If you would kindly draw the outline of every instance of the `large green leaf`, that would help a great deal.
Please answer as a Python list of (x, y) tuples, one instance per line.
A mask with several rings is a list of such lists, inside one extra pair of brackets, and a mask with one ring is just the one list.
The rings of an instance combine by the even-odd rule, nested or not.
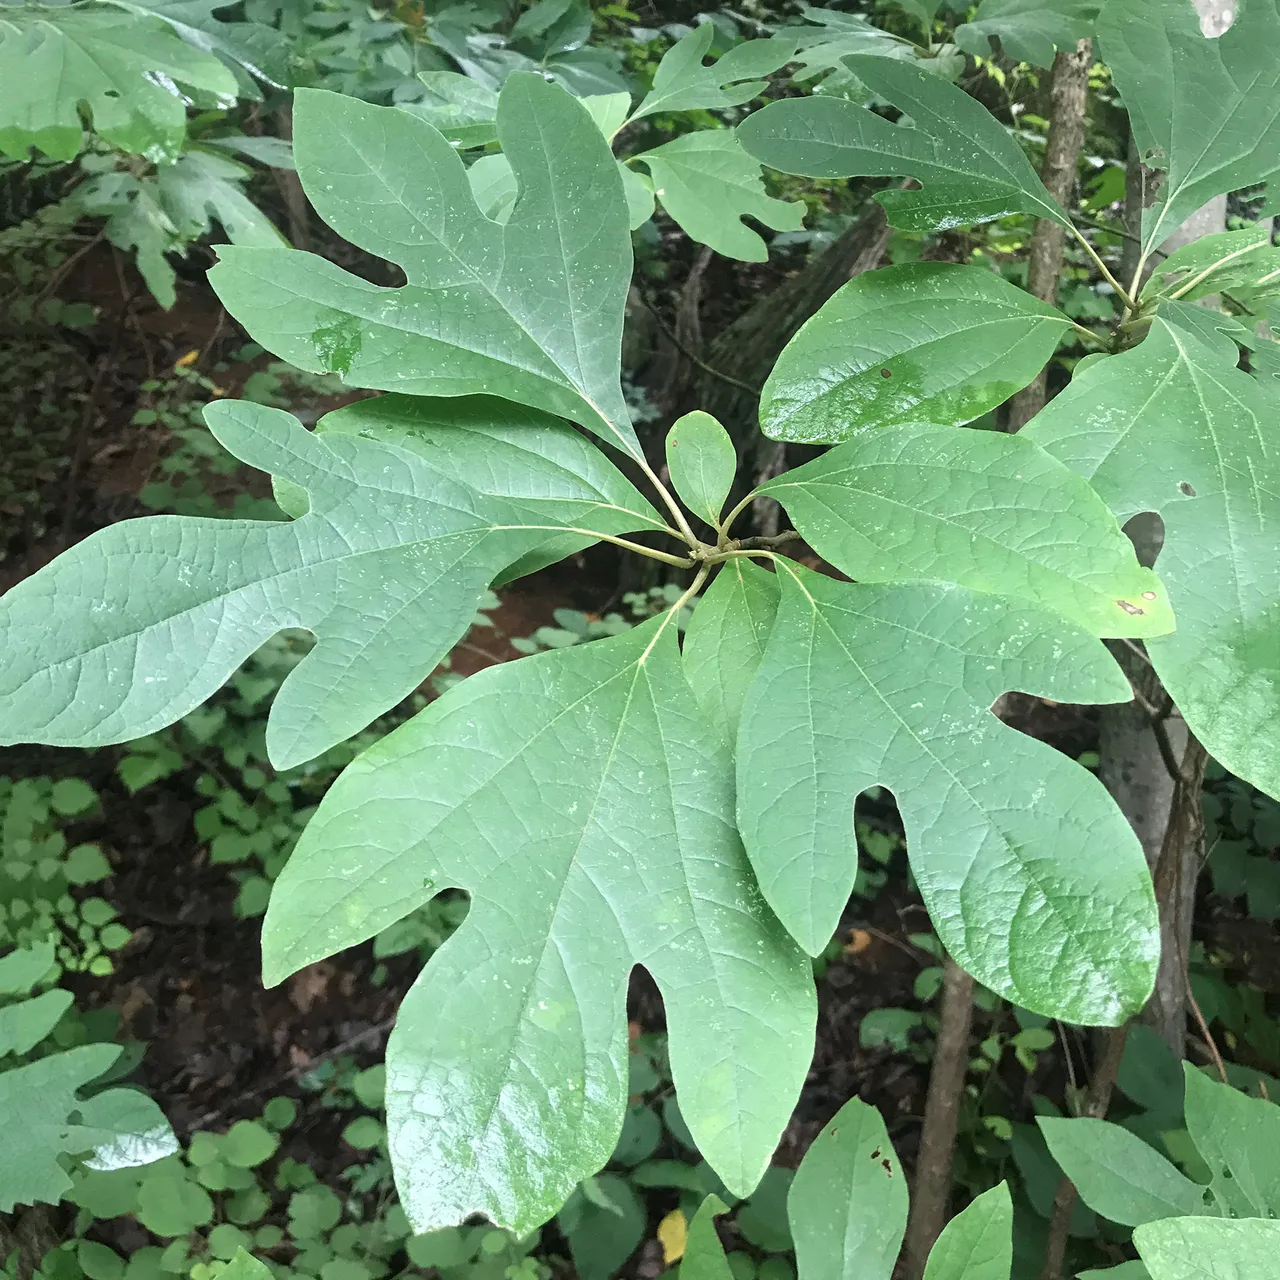
[(878, 1110), (855, 1098), (846, 1103), (816, 1137), (803, 1158), (788, 1195), (788, 1215), (796, 1250), (797, 1270), (808, 1280), (889, 1280), (897, 1258), (909, 1211), (907, 1182)]
[(1142, 291), (1143, 299), (1177, 295), (1188, 301), (1223, 291), (1243, 302), (1259, 301), (1280, 294), (1280, 248), (1271, 244), (1271, 223), (1264, 221), (1240, 230), (1203, 236), (1179, 248), (1154, 269)]
[(1131, 1226), (1171, 1216), (1196, 1215), (1204, 1212), (1204, 1188), (1191, 1181), (1150, 1145), (1117, 1124), (1090, 1118), (1069, 1119), (1041, 1116), (1037, 1120), (1052, 1155), (1067, 1177), (1072, 1180), (1085, 1204), (1109, 1220)]
[(1157, 566), (1177, 619), (1176, 633), (1148, 643), (1150, 658), (1192, 730), (1224, 768), (1280, 797), (1280, 482), (1280, 442), (1274, 429), (1276, 409), (1259, 383), (1236, 368), (1235, 346), (1224, 341), (1211, 346), (1182, 326), (1181, 315), (1202, 309), (1167, 303), (1139, 347), (1093, 364), (1022, 431), (1089, 481), (1123, 523), (1143, 510), (1160, 513), (1165, 535)]
[(660, 112), (683, 112), (700, 109), (718, 109), (741, 105), (756, 97), (767, 84), (766, 77), (789, 61), (796, 50), (796, 41), (788, 32), (772, 38), (745, 41), (732, 48), (708, 67), (703, 60), (711, 46), (717, 28), (708, 20), (696, 26), (666, 51), (654, 75), (653, 86), (631, 117), (637, 119)]
[[(499, 570), (559, 537), (564, 526), (607, 532), (646, 526), (653, 518), (642, 501), (633, 513), (602, 497), (595, 483), (554, 465), (528, 467), (527, 455), (543, 451), (563, 464), (574, 453), (561, 442), (573, 429), (543, 420), (514, 442), (500, 430), (460, 428), (442, 438), (434, 456), (338, 431), (315, 436), (285, 412), (243, 402), (218, 402), (205, 413), (220, 442), (242, 460), (299, 485), (311, 495), (308, 514), (291, 523), (160, 517), (120, 522), (89, 537), (0, 600), (0, 626), (9, 647), (0, 680), (0, 740), (92, 746), (137, 738), (177, 719), (206, 699), (257, 646), (284, 626), (311, 628), (318, 642), (278, 692), (267, 726), (268, 751), (279, 768), (303, 762), (355, 732), (407, 695), (469, 626), (480, 597)], [(460, 469), (493, 485), (484, 493), (453, 477)], [(350, 410), (358, 421), (380, 416), (378, 408)], [(618, 496), (631, 489), (619, 476)], [(466, 468), (454, 460), (471, 453)]]
[[(122, 1052), (118, 1045), (89, 1043), (8, 1071), (0, 1071), (0, 1114), (5, 1117), (5, 1158), (0, 1164), (0, 1212), (9, 1213), (18, 1203), (57, 1203), (73, 1184), (59, 1160), (60, 1155), (90, 1153), (100, 1147), (108, 1159), (104, 1165), (89, 1161), (91, 1167), (120, 1167), (149, 1163), (178, 1150), (171, 1130), (151, 1100), (125, 1089), (108, 1090), (84, 1102), (78, 1092), (110, 1068)], [(142, 1098), (151, 1133), (128, 1132), (128, 1126), (141, 1114), (130, 1099)]]
[(934, 230), (976, 224), (1020, 212), (1047, 218), (1069, 228), (1069, 219), (1045, 188), (1016, 142), (983, 106), (943, 78), (910, 62), (858, 54), (842, 61), (871, 91), (901, 109), (911, 122), (894, 125), (867, 109), (834, 95), (784, 99), (750, 115), (736, 130), (747, 151), (765, 164), (782, 172), (829, 178), (861, 176), (911, 177), (923, 184), (923, 190), (893, 190), (877, 195), (892, 225), (908, 230)]
[(759, 163), (744, 151), (733, 130), (709, 129), (686, 134), (631, 159), (646, 166), (651, 174), (655, 193), (666, 211), (694, 241), (705, 244), (725, 256), (747, 261), (766, 262), (769, 250), (760, 235), (741, 221), (745, 215), (777, 231), (796, 231), (802, 227), (806, 208), (802, 202), (777, 200), (766, 193)]
[(109, 143), (158, 163), (176, 159), (185, 140), (187, 103), (179, 86), (212, 94), (232, 105), (238, 89), (234, 75), (216, 58), (185, 43), (163, 21), (113, 9), (78, 6), (5, 5), (0, 10), (0, 153), (25, 161), (32, 146), (56, 160), (72, 161), (84, 145), (79, 105), (87, 103), (95, 131)]
[(1215, 196), (1269, 179), (1280, 167), (1280, 0), (1252, 0), (1240, 5), (1232, 27), (1216, 39), (1205, 39), (1195, 7), (1187, 0), (1105, 0), (1097, 22), (1102, 51), (1129, 114), (1133, 138), (1145, 163), (1166, 173), (1158, 200), (1143, 210), (1143, 244), (1153, 248), (1174, 231), (1189, 214)]
[(734, 1194), (746, 1195), (762, 1175), (795, 1102), (811, 1056), (815, 1013), (811, 969), (760, 899), (733, 824), (730, 746), (695, 710), (668, 613), (620, 636), (489, 669), (459, 685), (360, 757), (328, 792), (276, 886), (263, 930), (264, 975), (270, 983), (321, 957), (370, 937), (452, 885), (473, 895), (468, 920), (434, 957), (403, 1003), (388, 1051), (388, 1117), (391, 1149), (404, 1209), (419, 1231), (454, 1223), (479, 1210), (522, 1234), (553, 1214), (578, 1182), (606, 1162), (617, 1141), (629, 1093), (624, 1002), (629, 970), (643, 963), (663, 992), (680, 1110), (702, 1153)]
[(1012, 1267), (1012, 1241), (1013, 1211), (1007, 1183), (1001, 1182), (998, 1186), (979, 1195), (946, 1225), (930, 1252), (923, 1280), (1009, 1280)]
[(1213, 1080), (1189, 1064), (1183, 1064), (1186, 1088), (1185, 1115), (1188, 1133), (1212, 1173), (1211, 1192), (1223, 1217), (1280, 1217), (1280, 1108), (1274, 1102), (1250, 1097), (1227, 1085)]
[(762, 659), (779, 601), (778, 578), (745, 558), (735, 558), (724, 564), (702, 598), (687, 628), (683, 653), (687, 677), (703, 710), (732, 743), (735, 739), (743, 699)]
[(918, 424), (868, 431), (760, 487), (783, 504), (798, 530), (818, 554), (856, 581), (879, 582), (929, 578), (1010, 596), (1057, 611), (1096, 635), (1144, 637), (1172, 632), (1174, 619), (1163, 588), (1153, 571), (1138, 564), (1133, 547), (1102, 499), (1064, 464), (1021, 436)]
[(902, 814), (912, 869), (941, 940), (956, 961), (985, 984), (1024, 1008), (1080, 1023), (1116, 1024), (1142, 1005), (1152, 986), (1159, 946), (1154, 897), (1142, 850), (1127, 823), (1094, 776), (1053, 749), (1002, 724), (988, 708), (1010, 688), (1061, 701), (1110, 704), (1130, 697), (1127, 683), (1100, 642), (1060, 618), (998, 597), (930, 583), (883, 586), (839, 582), (781, 562), (782, 599), (760, 669), (746, 695), (738, 737), (739, 826), (765, 896), (786, 926), (812, 955), (821, 951), (832, 935), (855, 878), (854, 801), (874, 784), (892, 789)]
[(1043, 367), (1072, 323), (1065, 315), (983, 268), (939, 263), (911, 263), (865, 273), (847, 283), (803, 325), (782, 352), (761, 393), (761, 427), (771, 438), (810, 443), (839, 443), (865, 427), (912, 421), (959, 425), (978, 418), (1030, 382)]
[(1147, 1224), (1135, 1230), (1134, 1241), (1152, 1280), (1273, 1280), (1280, 1251), (1280, 1222), (1264, 1219), (1173, 1218)]
[(1075, 48), (1079, 40), (1091, 35), (1102, 0), (981, 0), (972, 22), (956, 27), (955, 36), (956, 44), (965, 51), (980, 56), (991, 56), (991, 39), (998, 38), (1002, 49), (1010, 58), (1046, 68), (1051, 67), (1056, 51)]
[(335, 371), (353, 385), (425, 395), (493, 394), (573, 419), (635, 455), (639, 449), (619, 383), (622, 321), (632, 264), (627, 206), (617, 164), (592, 117), (580, 103), (536, 74), (511, 74), (499, 97), (498, 132), (521, 193), (509, 220), (501, 227), (480, 214), (458, 152), (431, 124), (397, 108), (372, 106), (340, 95), (309, 90), (296, 95), (294, 148), (298, 171), (312, 204), (331, 226), (353, 244), (403, 266), (409, 284), (395, 290), (372, 285), (317, 256), (288, 250), (228, 249), (209, 277), (226, 306), (262, 345), (307, 371)]

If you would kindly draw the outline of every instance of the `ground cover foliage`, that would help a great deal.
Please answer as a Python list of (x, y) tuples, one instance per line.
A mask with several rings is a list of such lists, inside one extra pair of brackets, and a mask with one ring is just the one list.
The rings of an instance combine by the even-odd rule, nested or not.
[[(52, 165), (59, 193), (13, 240), (19, 330), (40, 323), (71, 345), (90, 317), (48, 300), (30, 246), (88, 231), (83, 250), (44, 259), (60, 284), (83, 254), (109, 243), (163, 308), (176, 303), (178, 259), (219, 223), (226, 236), (207, 281), (259, 367), (236, 396), (177, 361), (133, 426), (168, 430), (172, 451), (140, 514), (78, 539), (0, 598), (0, 742), (93, 750), (113, 762), (98, 784), (35, 773), (4, 781), (3, 1108), (21, 1122), (0, 1203), (78, 1206), (34, 1264), (48, 1280), (285, 1275), (367, 1280), (416, 1268), (469, 1276), (615, 1275), (648, 1239), (664, 1265), (737, 1280), (891, 1275), (899, 1261), (931, 1280), (1062, 1274), (1065, 1251), (1127, 1279), (1179, 1280), (1228, 1255), (1240, 1277), (1264, 1274), (1280, 1209), (1268, 1068), (1279, 1057), (1267, 1003), (1224, 982), (1204, 941), (1182, 960), (1207, 1061), (1201, 1069), (1134, 1028), (1157, 983), (1171, 892), (1088, 749), (1019, 731), (1013, 705), (1150, 708), (1163, 760), (1199, 812), (1199, 776), (1171, 757), (1165, 723), (1176, 718), (1216, 761), (1212, 879), (1218, 900), (1274, 921), (1274, 799), (1280, 796), (1280, 363), (1266, 317), (1280, 274), (1266, 224), (1240, 225), (1164, 253), (1166, 238), (1207, 201), (1269, 180), (1280, 91), (1269, 56), (1280, 22), (1275, 0), (1247, 0), (1222, 31), (1190, 5), (983, 3), (968, 13), (912, 2), (878, 15), (815, 9), (649, 31), (626, 9), (545, 0), (410, 11), (94, 5), (0, 9), (1, 148), (24, 183)], [(135, 934), (96, 887), (118, 870), (89, 832), (110, 789), (137, 796), (189, 785), (192, 832), (226, 880), (230, 912), (261, 923), (262, 981), (291, 984), (371, 941), (370, 985), (407, 980), (381, 1066), (360, 1070), (340, 1053), (286, 1077), (320, 1109), (357, 1110), (336, 1139), (356, 1160), (324, 1181), (285, 1148), (299, 1109), (283, 1094), (228, 1127), (174, 1129), (126, 1077), (138, 1061), (107, 1020), (72, 1016), (78, 982), (111, 976)], [(622, 352), (658, 229), (745, 264), (764, 264), (814, 207), (866, 182), (890, 227), (891, 264), (841, 283), (757, 370), (759, 428), (781, 465), (753, 472), (745, 427), (683, 403), (658, 443)], [(922, 961), (906, 1005), (867, 1010), (859, 1045), (941, 1063), (955, 974), (975, 980), (984, 1039), (958, 1049), (955, 1179), (970, 1201), (942, 1230), (920, 1231), (885, 1118), (858, 1098), (838, 1098), (787, 1169), (774, 1163), (813, 1072), (824, 973), (868, 945), (847, 914), (896, 874), (927, 912), (904, 945)], [(1037, 173), (1034, 127), (966, 90), (1059, 74), (1081, 38), (1095, 38), (1097, 111), (1126, 114), (1145, 189), (1120, 225), (1119, 145), (1080, 198)], [(504, 592), (584, 564), (600, 545), (655, 564), (670, 580), (602, 616), (562, 606), (538, 628), (503, 630)], [(1068, 288), (1039, 297), (1017, 258), (1030, 228), (1054, 228)], [(1051, 363), (1065, 386), (1015, 435), (995, 416)], [(1082, 1086), (1065, 1027), (1120, 1028)], [(660, 1033), (628, 1020), (640, 969), (660, 1002)], [(469, 674), (466, 653), (486, 630), (512, 653)], [(1160, 517), (1157, 555), (1124, 532), (1144, 512)], [(148, 1243), (107, 1244), (101, 1221), (132, 1219)], [(1070, 1075), (1058, 1104), (1032, 1082), (1054, 1062)], [(257, 471), (233, 505), (205, 483)], [(9, 1267), (26, 1276), (33, 1251), (15, 1236)], [(311, 393), (353, 402), (298, 417)], [(278, 208), (248, 165), (274, 166)], [(678, 320), (673, 349), (705, 372)], [(49, 58), (73, 70), (54, 95)], [(287, 138), (261, 128), (287, 108)]]

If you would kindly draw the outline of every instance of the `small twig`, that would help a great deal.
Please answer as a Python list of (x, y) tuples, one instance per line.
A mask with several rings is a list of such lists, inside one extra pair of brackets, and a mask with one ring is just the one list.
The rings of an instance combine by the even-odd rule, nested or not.
[(1067, 1039), (1065, 1028), (1061, 1020), (1054, 1019), (1063, 1052), (1070, 1090), (1073, 1096), (1078, 1096), (1078, 1084), (1072, 1051)]
[(637, 291), (642, 303), (654, 318), (661, 332), (684, 357), (705, 373), (756, 397), (760, 395), (761, 387), (752, 385), (714, 368), (689, 350), (668, 325), (655, 306), (641, 291)]
[(794, 530), (786, 530), (776, 535), (768, 536), (755, 536), (742, 539), (730, 544), (733, 549), (746, 551), (760, 549), (771, 550), (801, 539), (802, 535)]
[(1209, 1051), (1219, 1077), (1224, 1085), (1229, 1083), (1226, 1067), (1200, 1007), (1193, 993), (1189, 973), (1184, 970), (1186, 974), (1186, 997)]

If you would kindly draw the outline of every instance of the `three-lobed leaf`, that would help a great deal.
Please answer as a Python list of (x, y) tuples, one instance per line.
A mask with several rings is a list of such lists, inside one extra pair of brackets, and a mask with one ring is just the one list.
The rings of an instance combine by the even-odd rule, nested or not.
[(943, 78), (907, 61), (857, 54), (842, 61), (870, 91), (902, 110), (911, 123), (892, 124), (868, 109), (834, 95), (784, 99), (750, 115), (736, 130), (748, 153), (778, 171), (817, 177), (911, 177), (922, 183), (923, 190), (893, 190), (876, 195), (893, 227), (923, 231), (973, 225), (1019, 212), (1049, 219), (1070, 229), (1070, 219), (1045, 188), (1017, 143), (983, 106)]
[[(468, 628), (483, 592), (499, 573), (524, 557), (565, 555), (565, 526), (609, 533), (653, 524), (653, 511), (595, 450), (598, 465), (578, 473), (583, 443), (568, 426), (543, 417), (517, 432), (473, 402), (458, 401), (461, 420), (450, 433), (447, 408), (427, 408), (433, 443), (412, 447), (339, 431), (312, 434), (286, 412), (244, 402), (216, 402), (205, 413), (218, 439), (240, 459), (307, 490), (308, 510), (291, 523), (162, 516), (121, 522), (92, 535), (0, 600), (0, 624), (10, 638), (9, 658), (0, 677), (0, 740), (92, 745), (130, 740), (173, 722), (207, 698), (256, 647), (283, 627), (311, 629), (317, 645), (283, 682), (266, 727), (268, 751), (279, 768), (301, 763), (356, 732), (408, 694)], [(400, 429), (411, 433), (423, 423), (404, 399), (343, 411), (354, 424), (406, 415)], [(549, 455), (530, 467), (530, 455)]]
[(1142, 851), (1126, 821), (1093, 775), (1046, 745), (1004, 726), (988, 708), (1010, 688), (1062, 701), (1103, 703), (1129, 700), (1130, 689), (1101, 643), (1056, 615), (958, 588), (926, 583), (886, 586), (842, 583), (783, 564), (781, 601), (762, 662), (744, 700), (737, 745), (739, 826), (762, 889), (778, 917), (812, 955), (831, 938), (855, 878), (854, 804), (859, 792), (878, 784), (892, 789), (902, 812), (912, 869), (941, 940), (957, 962), (988, 986), (1024, 1008), (1082, 1023), (1118, 1024), (1144, 1003), (1154, 980), (1158, 935), (1153, 892)]
[(1137, 562), (1132, 545), (1103, 501), (1071, 470), (1022, 436), (920, 424), (864, 431), (848, 442), (760, 487), (760, 492), (778, 498), (809, 545), (830, 563), (857, 581), (884, 582), (926, 577), (1012, 597), (1059, 612), (1095, 635), (1145, 637), (1172, 632), (1174, 620), (1164, 589), (1154, 573)]
[(955, 426), (975, 420), (1025, 386), (1043, 368), (1071, 323), (1065, 315), (984, 268), (940, 263), (912, 263), (864, 273), (840, 288), (800, 329), (780, 354), (761, 395), (761, 428), (773, 439), (834, 445), (866, 427), (916, 421)]
[(455, 1223), (477, 1210), (523, 1234), (556, 1212), (577, 1183), (598, 1170), (615, 1147), (628, 1095), (624, 1000), (630, 967), (643, 963), (664, 993), (672, 1065), (683, 1116), (706, 1159), (735, 1194), (749, 1193), (766, 1166), (807, 1071), (815, 1028), (810, 964), (762, 903), (734, 827), (730, 744), (695, 709), (668, 614), (613, 639), (551, 652), (472, 676), (361, 756), (328, 792), (276, 886), (264, 928), (264, 971), (268, 982), (376, 933), (450, 885), (473, 895), (468, 920), (433, 958), (401, 1007), (388, 1053), (388, 1131), (402, 1202), (418, 1230)]
[(1193, 211), (1217, 195), (1267, 180), (1280, 170), (1280, 62), (1273, 53), (1280, 44), (1280, 0), (1257, 0), (1229, 9), (1235, 19), (1226, 32), (1207, 39), (1194, 6), (1185, 0), (1109, 0), (1101, 6), (1097, 26), (1101, 49), (1129, 115), (1133, 138), (1144, 163), (1166, 174), (1157, 199), (1143, 210), (1142, 239), (1148, 250), (1163, 242)]
[(300, 368), (338, 373), (352, 385), (438, 397), (487, 393), (570, 418), (635, 456), (639, 449), (620, 386), (621, 330), (632, 263), (627, 205), (616, 160), (585, 106), (539, 76), (524, 72), (511, 74), (500, 93), (496, 126), (519, 193), (509, 218), (501, 226), (480, 213), (462, 159), (433, 125), (396, 108), (372, 106), (322, 90), (298, 92), (295, 107), (295, 154), (299, 175), (316, 210), (341, 235), (366, 251), (401, 264), (409, 283), (398, 289), (373, 285), (314, 255), (296, 251), (238, 248), (225, 249), (209, 278), (225, 305), (260, 343)]
[(1229, 771), (1280, 797), (1280, 559), (1280, 445), (1272, 428), (1280, 396), (1236, 367), (1236, 347), (1220, 338), (1212, 345), (1185, 325), (1204, 309), (1165, 303), (1143, 344), (1090, 366), (1021, 432), (1087, 479), (1123, 523), (1142, 511), (1157, 511), (1163, 522), (1163, 543), (1156, 565), (1177, 619), (1177, 631), (1148, 643), (1151, 661), (1195, 734)]

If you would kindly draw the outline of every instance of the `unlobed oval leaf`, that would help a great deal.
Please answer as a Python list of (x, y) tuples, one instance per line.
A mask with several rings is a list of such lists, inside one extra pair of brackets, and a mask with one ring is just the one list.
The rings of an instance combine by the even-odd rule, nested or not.
[(912, 123), (894, 125), (869, 110), (836, 95), (784, 99), (750, 115), (736, 130), (749, 154), (780, 172), (827, 178), (862, 176), (911, 177), (923, 184), (923, 190), (884, 192), (877, 196), (893, 226), (908, 230), (937, 230), (980, 223), (1020, 212), (1050, 219), (1069, 229), (1070, 219), (1043, 186), (1020, 147), (982, 105), (943, 78), (908, 61), (869, 55), (852, 55), (841, 60), (872, 93), (900, 108)]
[(1023, 436), (910, 423), (882, 431), (869, 430), (760, 488), (780, 501), (812, 549), (854, 580), (876, 582), (930, 578), (1015, 597), (1059, 612), (1095, 635), (1145, 637), (1172, 632), (1174, 621), (1165, 590), (1154, 573), (1137, 562), (1132, 545), (1105, 504), (1081, 478)]
[(808, 1280), (843, 1280), (854, 1275), (861, 1280), (890, 1280), (908, 1218), (907, 1182), (878, 1110), (855, 1098), (845, 1104), (812, 1142), (795, 1176), (788, 1195), (788, 1215), (795, 1246), (798, 1272)]
[(721, 424), (711, 415), (700, 410), (681, 416), (671, 428), (666, 439), (666, 451), (669, 473), (677, 494), (702, 519), (714, 526), (718, 523), (737, 470), (737, 455), (731, 439)]
[(848, 282), (804, 324), (782, 352), (761, 393), (760, 426), (772, 439), (831, 444), (847, 440), (862, 429), (914, 421), (956, 426), (975, 420), (1025, 386), (1044, 367), (1071, 322), (1066, 316), (985, 268), (941, 263), (909, 263), (865, 273)]
[(1226, 769), (1280, 798), (1280, 476), (1280, 444), (1274, 428), (1280, 402), (1269, 386), (1238, 370), (1234, 344), (1220, 340), (1211, 345), (1184, 324), (1184, 318), (1204, 309), (1165, 303), (1146, 340), (1136, 348), (1093, 364), (1021, 432), (1087, 479), (1123, 523), (1142, 511), (1156, 511), (1163, 521), (1163, 543), (1156, 565), (1178, 622), (1176, 632), (1149, 642), (1148, 651), (1154, 666), (1196, 736)]
[(980, 1194), (947, 1224), (931, 1250), (924, 1273), (924, 1280), (1009, 1280), (1013, 1259), (1012, 1243), (1013, 1211), (1007, 1182)]
[(473, 894), (468, 920), (431, 960), (402, 1006), (388, 1052), (388, 1135), (403, 1204), (420, 1232), (481, 1212), (523, 1234), (556, 1212), (579, 1180), (598, 1171), (615, 1147), (625, 1108), (628, 1080), (624, 1002), (629, 970), (643, 963), (666, 1000), (672, 1070), (683, 1115), (702, 1153), (735, 1195), (751, 1191), (767, 1164), (809, 1067), (815, 1018), (811, 968), (761, 900), (733, 824), (730, 748), (694, 707), (668, 614), (615, 638), (543, 654), (472, 676), (361, 756), (329, 791), (278, 882), (263, 929), (264, 972), (268, 982), (376, 933), (451, 885)]
[(779, 917), (812, 955), (823, 950), (835, 928), (855, 877), (854, 801), (869, 786), (889, 786), (902, 812), (912, 869), (941, 940), (955, 960), (990, 988), (1028, 1009), (1080, 1023), (1116, 1024), (1142, 1006), (1153, 984), (1159, 945), (1154, 895), (1142, 850), (1125, 819), (1093, 775), (1056, 751), (1003, 725), (988, 709), (1000, 694), (1013, 689), (1065, 701), (1103, 703), (1128, 700), (1130, 689), (1101, 643), (1058, 617), (1001, 598), (933, 584), (876, 585), (840, 583), (788, 564), (781, 566), (782, 599), (762, 663), (744, 701), (738, 739), (738, 822), (763, 891)]

